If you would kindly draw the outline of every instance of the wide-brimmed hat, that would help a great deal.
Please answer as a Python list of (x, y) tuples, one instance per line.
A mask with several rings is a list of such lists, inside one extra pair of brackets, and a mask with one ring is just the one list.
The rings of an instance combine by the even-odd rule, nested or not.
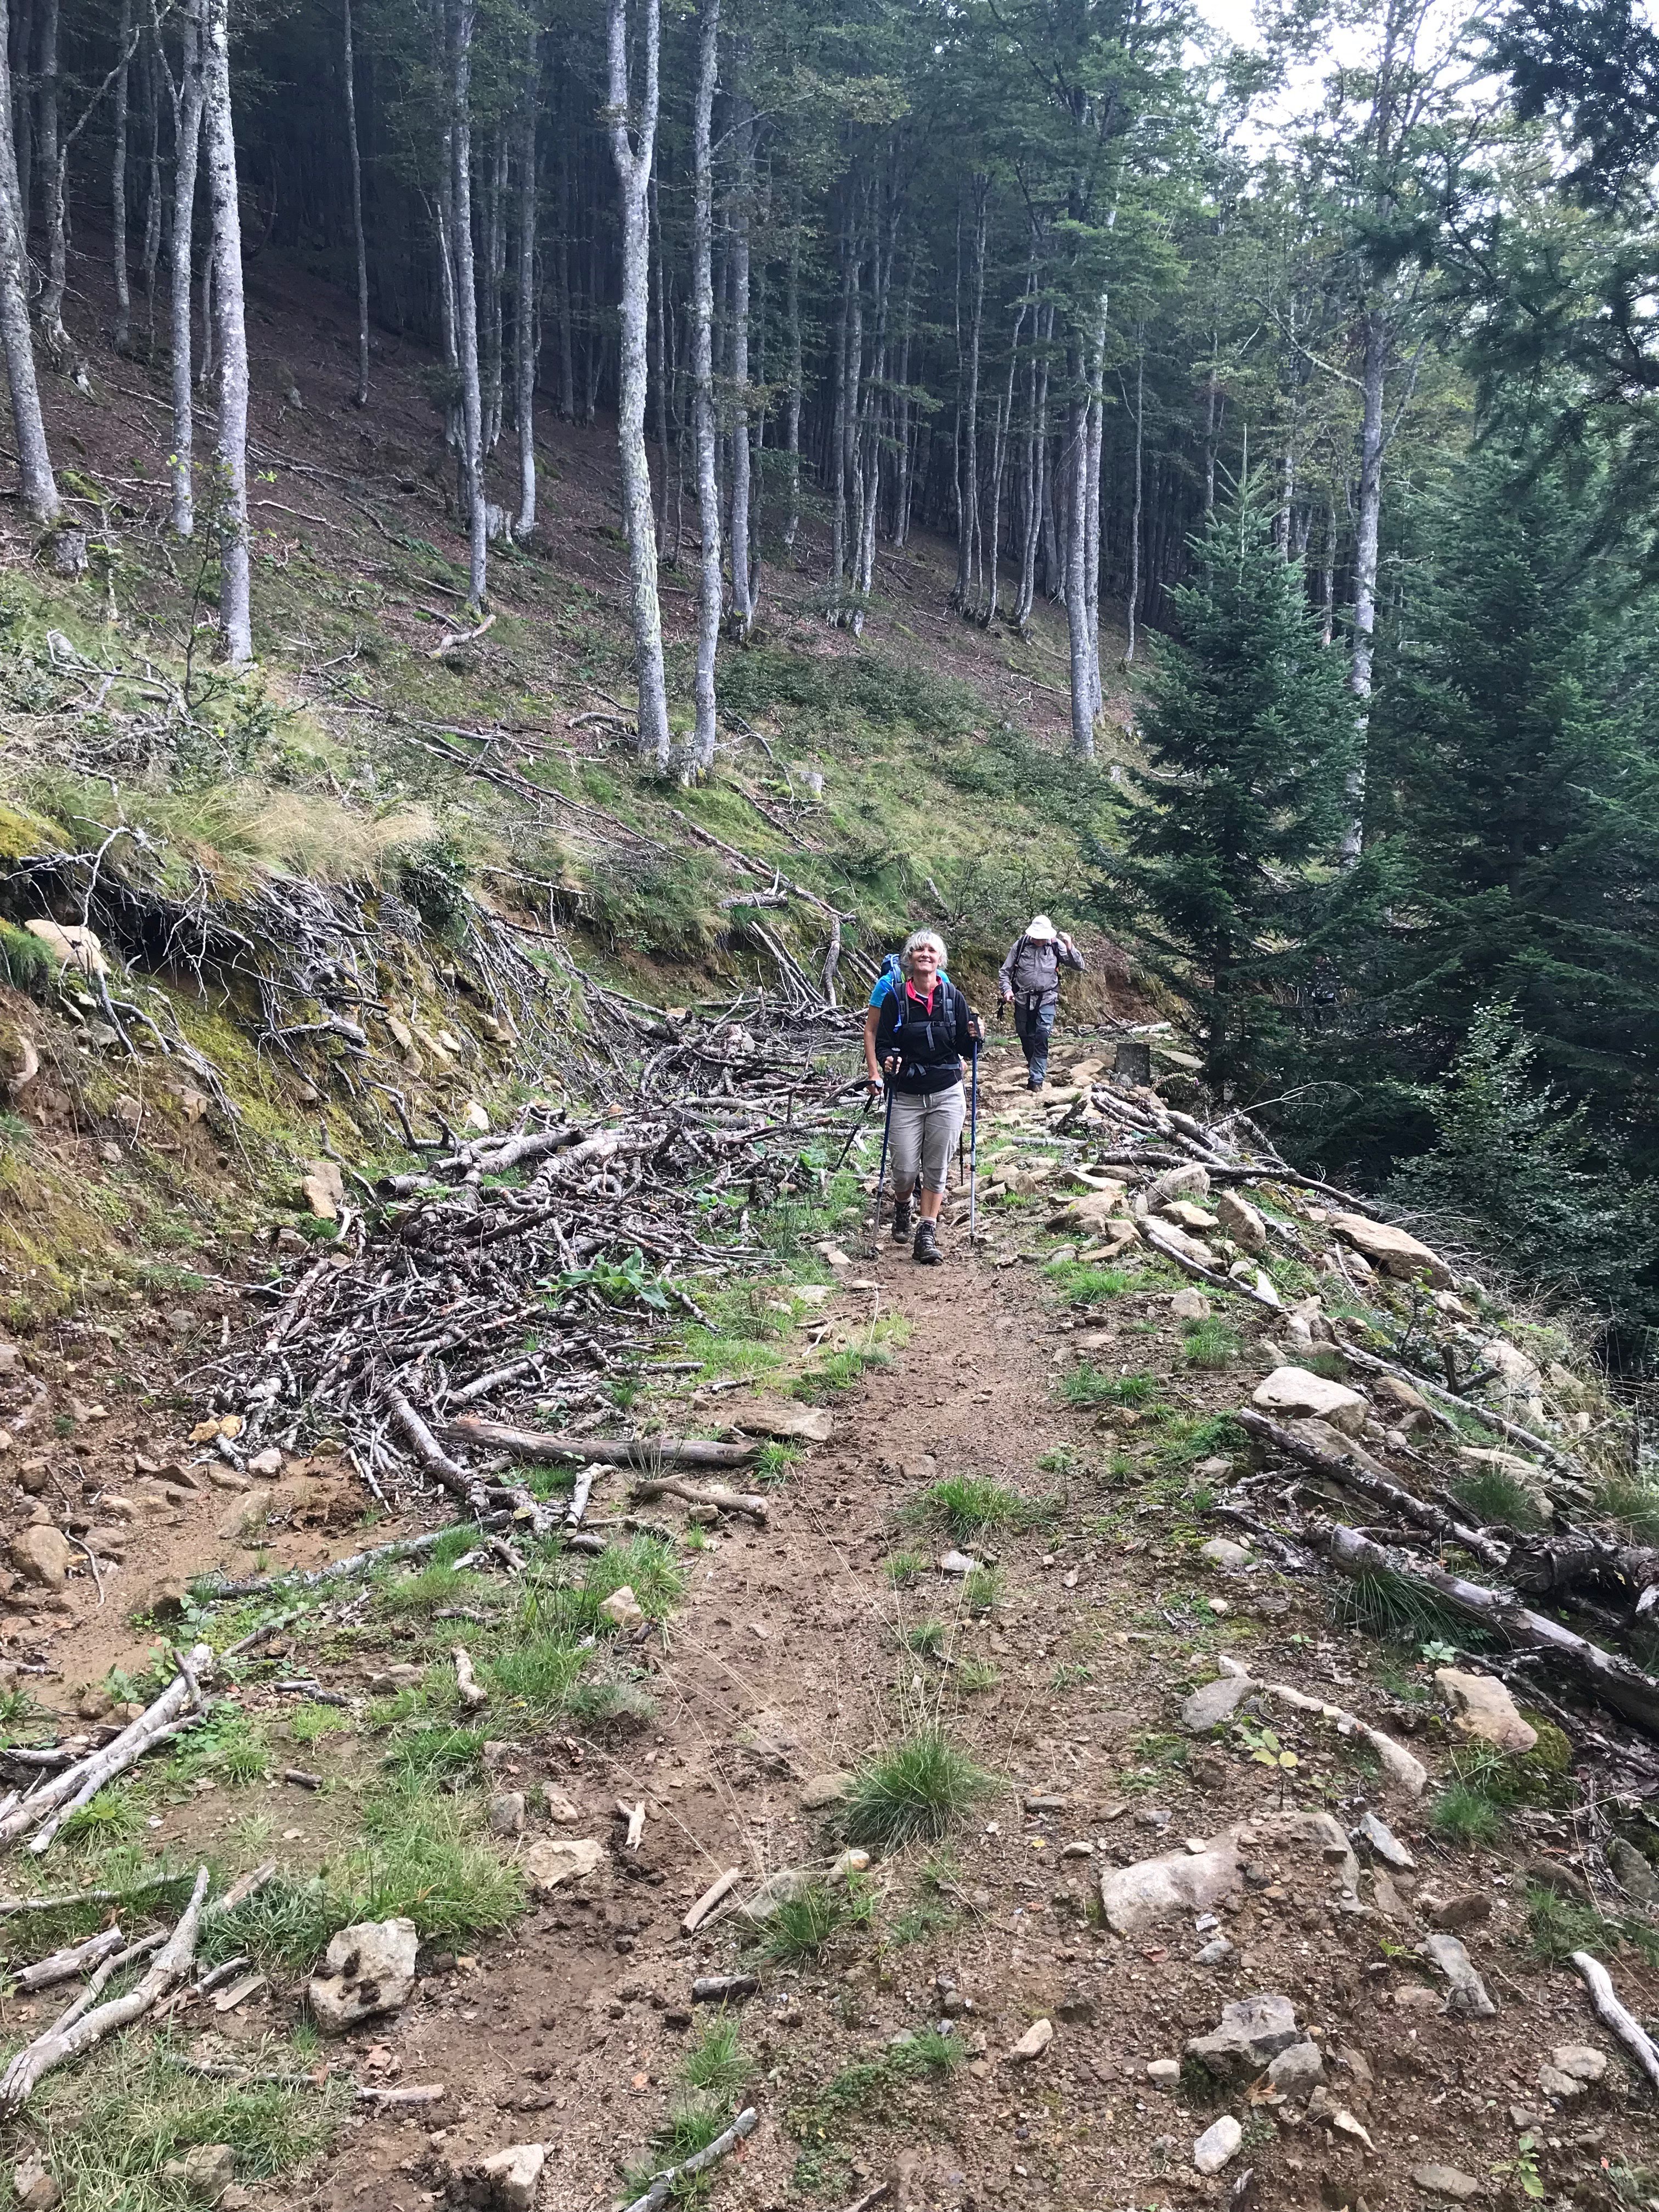
[(1057, 939), (1058, 932), (1052, 920), (1045, 915), (1039, 914), (1031, 920), (1025, 933), (1026, 936), (1034, 941), (1052, 942)]

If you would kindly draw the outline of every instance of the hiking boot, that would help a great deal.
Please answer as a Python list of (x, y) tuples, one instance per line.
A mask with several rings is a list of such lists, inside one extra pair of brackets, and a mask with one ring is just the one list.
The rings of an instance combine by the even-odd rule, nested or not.
[(912, 1220), (912, 1200), (908, 1195), (896, 1198), (892, 1229), (893, 1241), (902, 1243), (910, 1233)]
[(941, 1264), (943, 1256), (938, 1246), (936, 1225), (932, 1219), (923, 1218), (917, 1225), (913, 1249), (913, 1258), (917, 1263), (927, 1265)]

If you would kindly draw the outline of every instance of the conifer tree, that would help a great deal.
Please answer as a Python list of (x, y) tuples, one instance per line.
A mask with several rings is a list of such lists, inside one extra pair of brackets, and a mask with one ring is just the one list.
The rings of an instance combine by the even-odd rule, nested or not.
[(1126, 825), (1125, 855), (1113, 866), (1106, 903), (1135, 922), (1152, 963), (1192, 1001), (1207, 1079), (1218, 1096), (1243, 1094), (1279, 1066), (1293, 1036), (1287, 1001), (1312, 964), (1320, 896), (1312, 871), (1332, 849), (1355, 734), (1338, 659), (1323, 649), (1306, 602), (1302, 568), (1276, 549), (1273, 511), (1248, 488), (1214, 514), (1193, 545), (1193, 579), (1175, 594), (1178, 633), (1153, 681), (1141, 732), (1152, 772), (1135, 777), (1139, 790)]

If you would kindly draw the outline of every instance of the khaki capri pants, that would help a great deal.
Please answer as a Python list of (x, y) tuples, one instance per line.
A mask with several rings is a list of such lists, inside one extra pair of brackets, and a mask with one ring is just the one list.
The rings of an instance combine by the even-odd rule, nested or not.
[(896, 1190), (903, 1194), (915, 1188), (919, 1170), (924, 1191), (942, 1194), (946, 1188), (949, 1165), (964, 1122), (966, 1105), (963, 1086), (959, 1079), (947, 1088), (927, 1093), (895, 1092), (892, 1103), (890, 1136)]

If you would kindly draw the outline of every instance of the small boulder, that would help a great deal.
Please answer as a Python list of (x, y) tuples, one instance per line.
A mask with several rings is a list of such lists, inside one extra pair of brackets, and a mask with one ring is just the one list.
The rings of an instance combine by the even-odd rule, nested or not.
[(9, 1554), (14, 1566), (30, 1582), (44, 1587), (60, 1588), (67, 1581), (69, 1568), (78, 1555), (76, 1549), (58, 1530), (46, 1522), (27, 1526), (12, 1539)]
[(1362, 1394), (1302, 1367), (1282, 1366), (1273, 1370), (1253, 1392), (1253, 1404), (1264, 1412), (1279, 1418), (1294, 1419), (1311, 1418), (1322, 1419), (1347, 1437), (1357, 1436), (1363, 1428), (1369, 1407)]
[(1443, 1896), (1437, 1894), (1419, 1894), (1417, 1901), (1419, 1910), (1432, 1927), (1444, 1931), (1481, 1923), (1490, 1917), (1493, 1900), (1490, 1893), (1484, 1890), (1464, 1890)]
[(489, 1799), (487, 1812), (488, 1826), (491, 1833), (504, 1838), (514, 1838), (524, 1832), (526, 1820), (526, 1800), (523, 1792), (510, 1790), (495, 1792)]
[(1262, 1216), (1254, 1206), (1233, 1191), (1223, 1191), (1217, 1202), (1216, 1210), (1221, 1228), (1232, 1240), (1248, 1251), (1259, 1252), (1267, 1248), (1268, 1233)]
[(217, 1525), (216, 1533), (221, 1540), (234, 1543), (250, 1542), (264, 1533), (272, 1504), (270, 1488), (256, 1485), (235, 1498), (231, 1506)]
[(1382, 1273), (1404, 1280), (1422, 1273), (1435, 1287), (1450, 1287), (1454, 1281), (1453, 1270), (1428, 1247), (1405, 1231), (1358, 1214), (1340, 1213), (1329, 1218), (1330, 1229)]
[(17, 2212), (51, 2212), (61, 2201), (61, 2188), (38, 2154), (30, 2154), (14, 2167), (12, 2180)]
[(1149, 2062), (1145, 2069), (1146, 2079), (1155, 2087), (1166, 2091), (1173, 2091), (1179, 2083), (1181, 2068), (1179, 2061), (1172, 2058), (1162, 2058)]
[(193, 2145), (182, 2158), (167, 2160), (161, 2170), (162, 2179), (173, 2184), (182, 2194), (196, 2203), (217, 2207), (235, 2179), (236, 2153), (232, 2144)]
[(1169, 1169), (1157, 1176), (1146, 1190), (1146, 1200), (1149, 1210), (1155, 1212), (1170, 1200), (1179, 1199), (1200, 1200), (1210, 1195), (1210, 1182), (1207, 1171), (1200, 1164), (1182, 1164)]
[(1659, 1905), (1659, 1875), (1650, 1861), (1626, 1838), (1617, 1836), (1608, 1845), (1607, 1854), (1609, 1867), (1622, 1890), (1638, 1904), (1647, 1906)]
[(742, 1410), (733, 1416), (733, 1425), (743, 1434), (811, 1443), (826, 1443), (832, 1435), (832, 1416), (827, 1409), (805, 1406), (765, 1403)]
[(836, 1769), (811, 1778), (802, 1788), (799, 1801), (802, 1809), (808, 1812), (821, 1811), (844, 1800), (853, 1787), (854, 1778), (849, 1771)]
[(630, 1585), (624, 1584), (610, 1594), (599, 1605), (597, 1610), (621, 1632), (630, 1632), (644, 1626), (647, 1617)]
[(1565, 2045), (1553, 2048), (1549, 2060), (1540, 2070), (1540, 2085), (1551, 2094), (1563, 2098), (1576, 2097), (1603, 2080), (1609, 2064), (1606, 2052), (1596, 2047), (1580, 2045)]
[(1190, 1286), (1182, 1288), (1173, 1294), (1170, 1300), (1170, 1314), (1177, 1321), (1196, 1321), (1210, 1317), (1212, 1312), (1212, 1302), (1198, 1289)]
[(1242, 2144), (1243, 2132), (1240, 2122), (1230, 2113), (1217, 2119), (1194, 2142), (1192, 2154), (1194, 2165), (1200, 2173), (1207, 2176), (1219, 2172), (1236, 2156)]
[(337, 1221), (344, 1199), (343, 1178), (338, 1162), (320, 1158), (311, 1161), (300, 1184), (300, 1193), (310, 1213), (318, 1219)]
[(1206, 1540), (1200, 1548), (1199, 1556), (1209, 1565), (1223, 1571), (1238, 1571), (1251, 1565), (1251, 1554), (1245, 1547), (1230, 1539), (1217, 1537)]
[(1498, 2011), (1462, 1942), (1449, 1933), (1437, 1932), (1427, 1936), (1418, 1949), (1445, 1978), (1449, 1984), (1448, 2011), (1455, 2016), (1464, 2018), (1492, 2017)]
[(1197, 1237), (1205, 1237), (1220, 1228), (1218, 1218), (1208, 1209), (1184, 1199), (1169, 1202), (1158, 1210), (1162, 1218), (1173, 1222), (1179, 1227)]
[(337, 1932), (330, 1943), (320, 1970), (311, 1979), (307, 1994), (312, 2012), (325, 2033), (341, 2033), (367, 2019), (398, 2010), (407, 2002), (414, 1986), (418, 1936), (414, 1921), (400, 1917), (382, 1922), (358, 1923)]
[(540, 1839), (530, 1847), (523, 1860), (523, 1869), (532, 1890), (544, 1894), (595, 1873), (605, 1856), (601, 1845), (592, 1839)]
[(1410, 2178), (1416, 2186), (1428, 2195), (1461, 2203), (1466, 2203), (1482, 2193), (1482, 2185), (1478, 2179), (1459, 2169), (1439, 2164), (1425, 2164), (1412, 2170)]
[(1010, 2062), (1026, 2063), (1038, 2058), (1054, 2040), (1054, 2032), (1052, 2021), (1045, 2016), (1034, 2022), (1006, 2053)]
[(1323, 2060), (1319, 2046), (1309, 2038), (1288, 2045), (1272, 2059), (1267, 2071), (1272, 2088), (1294, 2102), (1304, 2101), (1323, 2076)]
[(1398, 1870), (1407, 1871), (1414, 1870), (1416, 1863), (1409, 1850), (1401, 1843), (1384, 1822), (1374, 1813), (1367, 1811), (1358, 1822), (1356, 1832), (1386, 1864)]
[(277, 1447), (270, 1446), (260, 1451), (248, 1462), (248, 1470), (252, 1475), (267, 1480), (274, 1480), (281, 1475), (283, 1466), (283, 1455)]
[(543, 1783), (541, 1793), (547, 1818), (557, 1826), (580, 1826), (583, 1816), (579, 1808), (563, 1790), (550, 1781)]
[(1192, 1692), (1183, 1702), (1181, 1717), (1182, 1727), (1189, 1733), (1199, 1735), (1230, 1719), (1242, 1702), (1256, 1686), (1245, 1674), (1224, 1674)]
[(1280, 2053), (1304, 2039), (1296, 2023), (1294, 2007), (1290, 1999), (1277, 1992), (1262, 1992), (1224, 2006), (1217, 2029), (1188, 2041), (1187, 2054), (1219, 2080), (1232, 2082), (1246, 2082), (1266, 2069)]
[(36, 938), (61, 966), (73, 968), (90, 976), (107, 976), (110, 969), (97, 933), (86, 925), (61, 925), (50, 918), (36, 918), (23, 924), (27, 932)]
[(507, 2147), (468, 2166), (459, 2177), (461, 2201), (482, 2212), (532, 2212), (546, 2159), (546, 2147), (539, 2142)]
[(1163, 1922), (1216, 1909), (1237, 1898), (1241, 1880), (1237, 1847), (1230, 1836), (1206, 1851), (1195, 1854), (1185, 1851), (1103, 1871), (1100, 1887), (1103, 1917), (1108, 1928), (1117, 1936), (1133, 1936)]
[(1530, 1752), (1538, 1742), (1537, 1732), (1522, 1718), (1508, 1688), (1496, 1678), (1473, 1674), (1453, 1667), (1436, 1669), (1435, 1680), (1454, 1707), (1454, 1725), (1462, 1735), (1489, 1742), (1508, 1754)]

